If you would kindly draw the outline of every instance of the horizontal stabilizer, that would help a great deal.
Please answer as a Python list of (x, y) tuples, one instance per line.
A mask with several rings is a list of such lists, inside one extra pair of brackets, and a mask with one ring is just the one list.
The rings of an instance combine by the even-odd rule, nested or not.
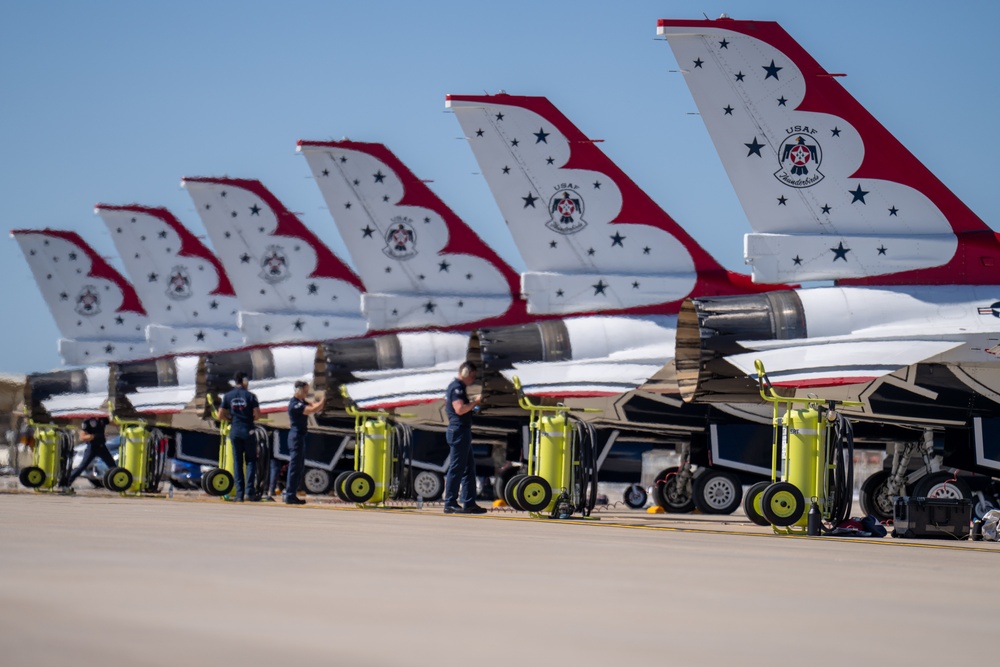
[(568, 315), (595, 311), (626, 310), (642, 307), (652, 303), (667, 303), (674, 300), (677, 294), (687, 291), (696, 278), (695, 274), (663, 274), (654, 276), (647, 274), (597, 274), (575, 273), (527, 272), (522, 274), (522, 292), (531, 296), (527, 307), (531, 314), (553, 314)]
[(802, 344), (729, 356), (725, 359), (748, 376), (756, 377), (755, 360), (761, 360), (771, 382), (777, 386), (801, 388), (838, 386), (865, 383), (910, 365), (925, 361), (963, 345), (963, 341), (936, 341), (900, 339), (835, 343), (809, 344), (805, 341), (788, 341)]
[(365, 334), (364, 320), (356, 316), (340, 314), (284, 313), (258, 312), (241, 311), (238, 318), (239, 326), (248, 341), (255, 344), (264, 344), (272, 342), (291, 343), (302, 343), (358, 336)]
[(147, 327), (146, 334), (149, 346), (154, 356), (204, 353), (244, 347), (244, 337), (237, 327), (187, 326), (164, 326), (152, 324)]
[(362, 297), (362, 308), (371, 329), (377, 331), (400, 329), (418, 329), (431, 327), (446, 329), (499, 318), (509, 311), (512, 301), (510, 294), (477, 295), (461, 294), (382, 294), (364, 293)]
[(957, 237), (952, 234), (900, 236), (887, 233), (879, 237), (865, 236), (813, 234), (747, 234), (744, 238), (745, 257), (752, 258), (754, 279), (768, 282), (825, 280), (830, 278), (830, 262), (837, 262), (837, 274), (840, 279), (857, 278), (909, 270), (926, 255), (951, 256), (957, 248)]

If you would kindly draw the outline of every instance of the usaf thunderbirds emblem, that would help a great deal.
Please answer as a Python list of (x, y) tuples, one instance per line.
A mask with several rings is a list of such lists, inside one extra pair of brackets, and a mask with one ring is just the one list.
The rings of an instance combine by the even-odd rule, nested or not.
[(548, 209), (552, 217), (546, 224), (548, 228), (558, 233), (566, 235), (575, 233), (584, 228), (587, 224), (582, 217), (584, 210), (584, 201), (573, 185), (562, 184), (556, 188), (556, 192), (549, 201)]
[(99, 298), (97, 288), (92, 285), (84, 285), (76, 298), (75, 311), (79, 314), (85, 316), (93, 316), (101, 312)]
[(385, 236), (386, 245), (382, 252), (387, 256), (400, 261), (409, 259), (417, 254), (415, 232), (410, 219), (402, 216), (396, 216), (391, 219), (391, 225)]
[(192, 295), (189, 275), (185, 267), (181, 266), (175, 266), (171, 271), (167, 284), (166, 295), (173, 300), (183, 300), (188, 298)]
[(290, 277), (290, 272), (287, 259), (281, 246), (271, 245), (266, 248), (261, 264), (261, 270), (260, 277), (270, 284), (276, 284)]
[(820, 145), (810, 133), (806, 127), (807, 131), (790, 134), (783, 142), (779, 155), (779, 163), (781, 167), (774, 175), (781, 182), (791, 187), (798, 188), (810, 187), (823, 179), (824, 175), (819, 172), (819, 167), (822, 161), (822, 150)]

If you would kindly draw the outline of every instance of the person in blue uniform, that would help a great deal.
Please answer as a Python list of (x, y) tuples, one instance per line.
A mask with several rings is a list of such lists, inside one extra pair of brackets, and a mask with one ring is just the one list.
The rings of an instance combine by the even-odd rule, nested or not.
[(290, 400), (288, 407), (290, 426), (288, 438), (289, 461), (283, 501), (287, 504), (305, 504), (306, 501), (298, 497), (296, 493), (303, 479), (306, 442), (306, 437), (308, 429), (308, 416), (322, 410), (325, 404), (325, 398), (311, 403), (307, 401), (310, 386), (308, 382), (300, 380), (295, 382), (293, 396)]
[(71, 493), (73, 483), (87, 468), (98, 457), (107, 465), (108, 469), (114, 468), (117, 464), (107, 447), (106, 442), (105, 429), (108, 424), (108, 419), (101, 417), (93, 417), (83, 420), (79, 435), (79, 442), (88, 444), (86, 450), (79, 466), (72, 470), (67, 478), (64, 486), (67, 491)]
[(260, 418), (258, 398), (248, 388), (249, 377), (246, 372), (237, 372), (234, 378), (236, 386), (224, 395), (219, 415), (220, 420), (230, 422), (231, 426), (229, 436), (233, 451), (235, 490), (235, 502), (243, 502), (248, 495), (251, 500), (259, 500), (254, 493), (256, 474), (256, 462), (257, 458), (256, 443), (252, 436), (255, 428), (255, 421)]
[[(445, 410), (449, 420), (446, 437), (450, 450), (450, 462), (445, 479), (444, 514), (482, 514), (488, 511), (484, 508), (475, 504), (476, 490), (475, 462), (472, 445), (472, 415), (481, 402), (481, 395), (474, 395), (470, 401), (466, 388), (475, 382), (477, 371), (476, 365), (465, 361), (459, 368), (458, 375), (448, 386), (445, 393)], [(461, 485), (461, 505), (458, 497)]]

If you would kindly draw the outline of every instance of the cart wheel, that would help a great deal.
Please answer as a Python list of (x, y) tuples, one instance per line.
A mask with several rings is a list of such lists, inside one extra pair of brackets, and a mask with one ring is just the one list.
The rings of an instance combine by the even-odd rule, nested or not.
[(413, 493), (414, 497), (419, 496), (428, 502), (433, 502), (438, 500), (443, 496), (444, 490), (444, 479), (442, 475), (436, 471), (424, 470), (418, 470), (413, 476)]
[(696, 506), (690, 489), (681, 487), (678, 483), (678, 467), (671, 467), (662, 471), (656, 476), (655, 481), (653, 498), (655, 503), (669, 513), (691, 513)]
[(214, 468), (207, 473), (204, 480), (205, 489), (209, 495), (218, 497), (227, 495), (233, 491), (235, 484), (234, 478), (228, 471), (221, 468)]
[(128, 469), (117, 466), (108, 471), (106, 478), (107, 484), (107, 488), (114, 492), (123, 492), (127, 490), (131, 487), (133, 480), (133, 475)]
[(552, 490), (548, 482), (542, 477), (534, 475), (524, 477), (514, 489), (514, 495), (521, 507), (527, 512), (538, 512), (544, 510), (552, 500)]
[(360, 503), (365, 503), (375, 494), (375, 484), (373, 478), (366, 473), (360, 471), (351, 473), (344, 481), (343, 486), (345, 494), (349, 502)]
[(955, 479), (952, 473), (941, 471), (929, 475), (919, 480), (915, 486), (913, 495), (919, 497), (945, 499), (972, 499), (972, 493), (967, 483), (961, 478)]
[(882, 522), (893, 518), (894, 497), (888, 495), (886, 484), (890, 476), (889, 471), (879, 470), (867, 478), (862, 484), (859, 491), (859, 501), (862, 511), (867, 515), (872, 515)]
[(624, 502), (630, 509), (642, 509), (646, 504), (648, 499), (648, 495), (645, 489), (640, 484), (631, 484), (625, 491), (623, 495)]
[(329, 493), (331, 486), (332, 478), (329, 472), (325, 470), (317, 468), (307, 468), (303, 480), (303, 484), (307, 493), (318, 495), (323, 495)]
[(795, 524), (805, 514), (805, 502), (801, 491), (791, 483), (785, 482), (778, 482), (768, 486), (761, 495), (761, 506), (763, 515), (772, 526), (785, 527)]
[(743, 498), (742, 506), (745, 513), (750, 521), (756, 525), (765, 526), (771, 525), (763, 515), (761, 505), (761, 497), (765, 489), (772, 484), (770, 481), (761, 481), (751, 486)]
[(696, 506), (703, 514), (728, 515), (735, 511), (740, 505), (743, 495), (743, 488), (738, 478), (733, 474), (726, 471), (709, 469), (698, 476), (694, 483), (693, 493)]
[(354, 473), (354, 471), (348, 471), (340, 473), (336, 478), (333, 485), (336, 496), (341, 500), (345, 502), (350, 502), (345, 491), (345, 485), (346, 479)]
[(515, 491), (517, 487), (528, 475), (522, 474), (517, 474), (508, 481), (505, 487), (503, 497), (506, 503), (511, 507), (519, 511), (525, 511), (518, 501), (516, 497)]
[(45, 472), (40, 467), (34, 466), (30, 466), (21, 470), (19, 477), (20, 483), (25, 487), (34, 489), (40, 487), (45, 482), (46, 476)]

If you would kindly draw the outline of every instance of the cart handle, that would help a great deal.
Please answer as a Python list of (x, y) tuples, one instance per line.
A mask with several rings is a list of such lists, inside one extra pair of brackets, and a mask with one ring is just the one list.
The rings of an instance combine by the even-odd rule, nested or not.
[(528, 396), (524, 393), (523, 386), (518, 376), (512, 376), (512, 382), (517, 394), (519, 406), (526, 410), (533, 411), (566, 412), (573, 412), (596, 413), (603, 411), (597, 408), (575, 408), (561, 404), (553, 406), (546, 406), (534, 404)]
[(760, 395), (765, 401), (773, 403), (786, 403), (790, 406), (795, 403), (811, 404), (814, 403), (826, 403), (830, 406), (839, 405), (851, 407), (864, 407), (864, 402), (815, 398), (801, 399), (780, 397), (775, 390), (773, 384), (768, 377), (762, 361), (759, 359), (755, 359), (754, 364), (758, 377)]

